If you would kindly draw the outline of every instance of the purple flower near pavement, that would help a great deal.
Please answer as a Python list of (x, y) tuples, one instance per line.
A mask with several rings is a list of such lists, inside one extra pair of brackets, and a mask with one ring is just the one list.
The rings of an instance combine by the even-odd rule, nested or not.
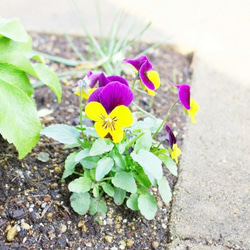
[(113, 81), (102, 87), (100, 87), (93, 92), (90, 96), (88, 100), (89, 104), (91, 102), (98, 102), (102, 104), (108, 114), (116, 107), (120, 105), (128, 106), (132, 101), (133, 99), (133, 93), (129, 87), (128, 87), (124, 84), (118, 81)]
[(166, 132), (167, 130), (168, 135), (168, 139), (170, 148), (173, 149), (173, 145), (176, 144), (177, 140), (174, 134), (173, 133), (171, 128), (167, 125), (165, 127)]
[(185, 109), (189, 110), (190, 108), (190, 86), (186, 84), (180, 85), (174, 84), (176, 83), (170, 83), (179, 89), (179, 93), (178, 91), (180, 101), (185, 108)]
[(155, 90), (155, 84), (149, 79), (148, 74), (149, 71), (152, 71), (153, 67), (148, 58), (144, 55), (134, 59), (124, 59), (123, 61), (130, 64), (138, 71), (139, 77), (141, 81), (147, 88), (151, 90)]

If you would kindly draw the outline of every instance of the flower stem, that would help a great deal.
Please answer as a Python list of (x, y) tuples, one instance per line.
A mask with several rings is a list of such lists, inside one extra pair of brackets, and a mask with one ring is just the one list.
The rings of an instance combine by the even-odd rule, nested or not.
[(82, 138), (85, 144), (85, 139), (83, 131), (83, 125), (82, 120), (83, 116), (82, 113), (83, 109), (82, 102), (82, 92), (81, 83), (80, 86), (80, 95), (79, 102), (80, 116), (80, 125)]
[(160, 131), (167, 120), (170, 114), (175, 106), (179, 101), (179, 99), (176, 100), (178, 101), (175, 101), (168, 111), (162, 122), (155, 133), (154, 134), (152, 138), (155, 139), (155, 138), (159, 132)]
[(132, 140), (127, 144), (125, 149), (128, 150), (129, 150), (130, 146), (132, 146), (134, 142), (140, 138), (141, 136), (145, 134), (145, 132), (143, 131), (139, 134)]
[(151, 96), (150, 103), (149, 102), (149, 106), (151, 109), (154, 101), (155, 96)]
[(132, 92), (134, 90), (136, 81), (139, 79), (139, 75), (137, 74), (133, 81), (131, 88)]
[(156, 120), (156, 117), (148, 112), (146, 111), (134, 102), (132, 100), (132, 104), (139, 110), (143, 113), (150, 117), (151, 118), (155, 120)]

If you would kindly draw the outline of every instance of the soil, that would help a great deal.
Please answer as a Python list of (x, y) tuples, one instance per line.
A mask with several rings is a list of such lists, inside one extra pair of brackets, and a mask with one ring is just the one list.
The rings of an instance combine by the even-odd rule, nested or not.
[[(75, 213), (70, 206), (69, 199), (70, 194), (67, 188), (67, 183), (61, 182), (62, 173), (64, 168), (64, 161), (70, 151), (63, 149), (63, 145), (42, 136), (39, 142), (29, 155), (22, 160), (18, 160), (15, 147), (1, 138), (0, 140), (0, 249), (7, 249), (128, 249), (166, 249), (169, 243), (168, 222), (172, 205), (163, 203), (156, 188), (151, 189), (158, 201), (158, 211), (154, 220), (148, 221), (139, 213), (129, 210), (123, 205), (117, 206), (107, 196), (108, 210), (107, 217), (100, 219), (99, 223), (90, 215), (81, 216)], [(170, 106), (177, 98), (177, 94), (172, 91), (168, 82), (172, 80), (174, 70), (176, 74), (177, 83), (190, 83), (191, 73), (189, 58), (174, 51), (165, 46), (151, 50), (148, 56), (154, 67), (160, 74), (162, 85), (156, 96), (152, 109), (148, 109), (150, 98), (146, 96), (137, 95), (135, 101), (159, 118), (163, 118)], [(62, 102), (58, 105), (54, 93), (46, 87), (38, 87), (34, 94), (38, 110), (47, 113), (40, 119), (44, 127), (55, 123), (75, 125), (79, 124), (79, 99), (73, 92), (75, 84), (85, 75), (81, 73), (61, 78), (63, 93)], [(78, 59), (65, 37), (51, 35), (32, 33), (34, 49), (40, 51), (70, 59)], [(177, 139), (181, 148), (185, 133), (185, 117), (181, 105), (177, 105), (169, 118), (168, 123), (178, 134)], [(59, 73), (76, 69), (73, 67), (68, 67), (63, 64), (49, 61), (50, 67)], [(83, 38), (73, 38), (74, 43), (82, 53), (86, 55), (87, 40)], [(150, 44), (138, 43), (131, 47), (131, 58), (146, 49)], [(164, 173), (173, 189), (177, 179), (164, 168)], [(49, 159), (43, 162), (39, 156), (40, 152), (49, 153)], [(163, 133), (159, 135), (163, 138), (167, 135)], [(33, 84), (37, 82), (32, 79)]]

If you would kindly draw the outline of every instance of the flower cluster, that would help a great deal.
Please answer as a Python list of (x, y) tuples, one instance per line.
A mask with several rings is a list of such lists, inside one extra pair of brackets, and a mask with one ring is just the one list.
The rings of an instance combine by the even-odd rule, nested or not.
[[(105, 215), (107, 210), (106, 204), (102, 198), (103, 192), (112, 197), (116, 204), (122, 204), (126, 198), (126, 204), (130, 209), (139, 211), (147, 219), (154, 218), (157, 208), (156, 200), (149, 190), (151, 186), (158, 186), (160, 195), (166, 204), (171, 200), (171, 190), (166, 179), (163, 175), (162, 168), (164, 164), (173, 175), (177, 175), (177, 164), (181, 151), (177, 144), (177, 139), (174, 132), (166, 122), (174, 106), (179, 103), (183, 106), (185, 113), (189, 114), (192, 122), (196, 122), (194, 118), (199, 108), (198, 104), (190, 97), (190, 86), (185, 84), (179, 85), (172, 83), (178, 90), (178, 99), (170, 108), (163, 119), (155, 117), (138, 106), (134, 101), (134, 91), (145, 92), (152, 96), (156, 95), (156, 91), (160, 86), (160, 77), (146, 56), (141, 56), (134, 59), (124, 59), (124, 62), (132, 66), (136, 74), (131, 84), (124, 78), (120, 76), (107, 76), (102, 72), (88, 72), (85, 78), (78, 83), (74, 93), (80, 96), (80, 108), (82, 103), (82, 99), (86, 99), (85, 117), (93, 121), (93, 126), (82, 125), (82, 117), (80, 127), (74, 128), (64, 125), (53, 125), (44, 129), (42, 133), (72, 147), (80, 148), (68, 156), (65, 163), (65, 170), (63, 176), (63, 180), (72, 174), (78, 174), (80, 177), (70, 182), (68, 186), (72, 194), (71, 199), (71, 205), (76, 212), (82, 215), (88, 211), (92, 214)], [(148, 117), (139, 120), (136, 113), (132, 113), (129, 107), (132, 103), (136, 107)], [(164, 128), (167, 135), (165, 140), (159, 142), (157, 135)], [(79, 163), (82, 167), (82, 172), (76, 172), (75, 167)], [(53, 131), (56, 135), (53, 138)], [(137, 83), (138, 88), (134, 87)], [(82, 116), (82, 110), (79, 115)]]

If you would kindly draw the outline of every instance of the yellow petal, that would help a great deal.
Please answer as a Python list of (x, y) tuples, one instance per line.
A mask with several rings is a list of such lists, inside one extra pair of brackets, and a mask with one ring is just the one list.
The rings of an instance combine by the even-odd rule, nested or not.
[(153, 90), (151, 90), (146, 87), (145, 88), (146, 92), (151, 96), (155, 96), (155, 91)]
[(115, 126), (122, 127), (126, 127), (130, 126), (133, 122), (133, 117), (131, 112), (128, 107), (124, 106), (125, 105), (121, 105), (119, 106), (118, 106), (114, 109), (113, 110), (109, 115), (110, 118), (115, 121)]
[[(89, 96), (82, 88), (81, 92), (82, 96), (81, 95), (82, 98), (87, 100)], [(79, 97), (80, 95), (80, 89), (78, 86), (75, 90), (74, 94), (78, 95)]]
[(96, 122), (94, 126), (95, 126), (96, 131), (101, 138), (105, 138), (108, 133), (110, 133), (110, 129), (107, 128), (106, 130), (103, 126), (103, 121), (99, 121), (97, 122)]
[(190, 108), (191, 109), (187, 110), (191, 119), (192, 124), (193, 123), (196, 123), (196, 120), (193, 118), (197, 115), (196, 114), (199, 110), (199, 105), (198, 103), (194, 101), (195, 100), (191, 98), (190, 101)]
[(147, 72), (147, 75), (150, 81), (154, 84), (155, 88), (155, 90), (159, 88), (160, 86), (160, 79), (159, 75), (157, 71), (155, 71), (151, 70)]
[(95, 121), (103, 121), (108, 116), (106, 111), (104, 107), (98, 102), (92, 102), (88, 103), (85, 109), (85, 112), (88, 117), (89, 118)]
[(176, 162), (177, 164), (178, 162), (178, 157), (180, 156), (181, 152), (182, 151), (178, 148), (177, 144), (174, 144), (173, 146), (173, 150), (171, 152), (171, 158), (175, 160)]
[(112, 140), (114, 143), (118, 143), (123, 139), (123, 135), (124, 133), (121, 127), (117, 126), (116, 125), (116, 129), (110, 132), (111, 136), (112, 136)]

